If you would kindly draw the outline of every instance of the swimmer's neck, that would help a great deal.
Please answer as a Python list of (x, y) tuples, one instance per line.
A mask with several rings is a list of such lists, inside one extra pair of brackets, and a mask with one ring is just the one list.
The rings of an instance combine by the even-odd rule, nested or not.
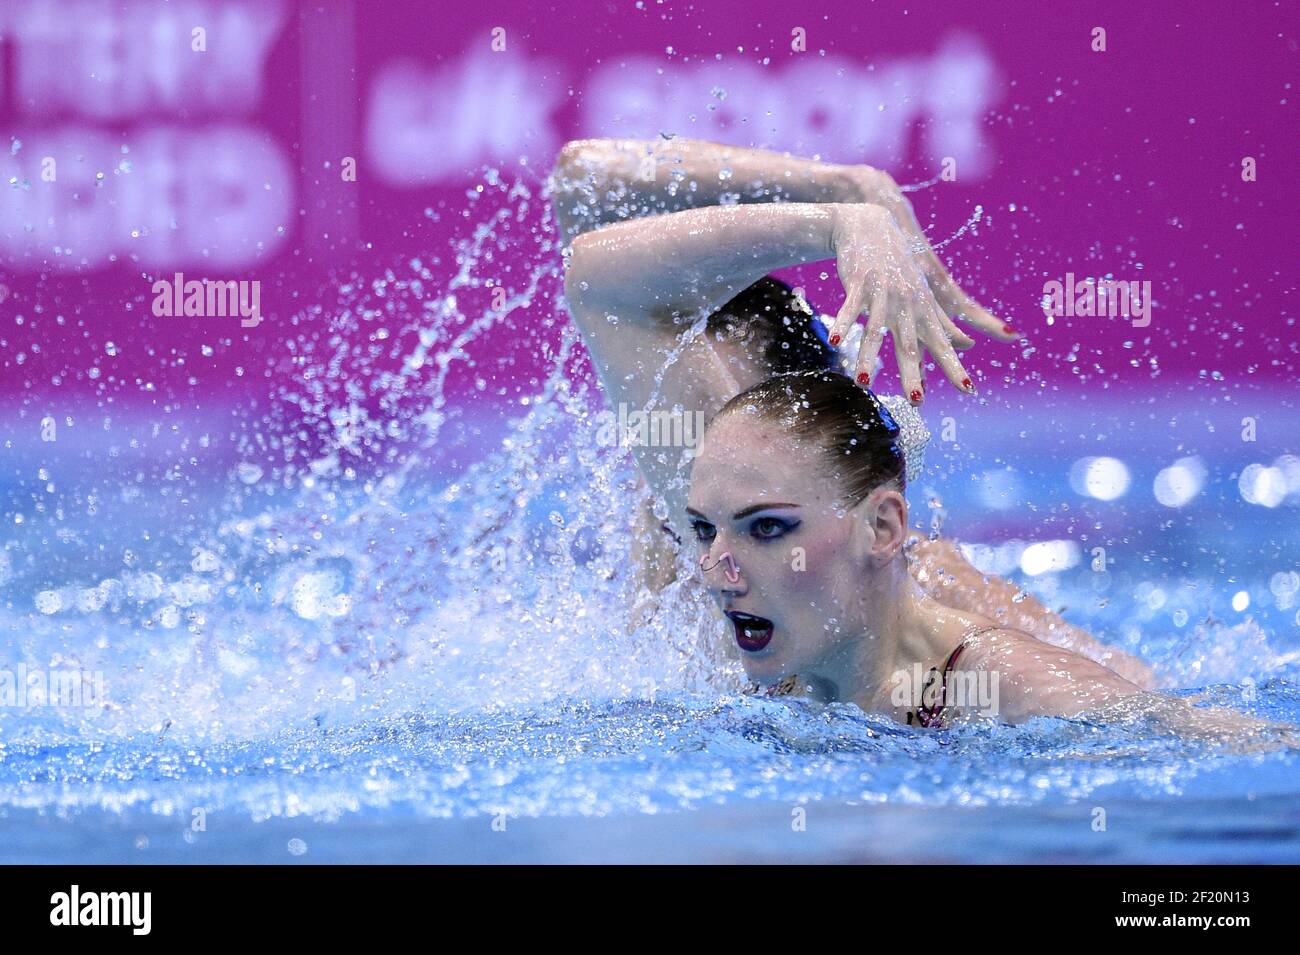
[(842, 650), (825, 658), (817, 667), (800, 677), (808, 697), (823, 702), (853, 702), (865, 712), (888, 714), (904, 722), (909, 707), (899, 707), (892, 701), (900, 672), (909, 680), (919, 665), (921, 674), (940, 667), (960, 642), (963, 616), (926, 595), (901, 560), (882, 583), (884, 594), (863, 594), (863, 606), (877, 609), (864, 617), (871, 621), (838, 643)]

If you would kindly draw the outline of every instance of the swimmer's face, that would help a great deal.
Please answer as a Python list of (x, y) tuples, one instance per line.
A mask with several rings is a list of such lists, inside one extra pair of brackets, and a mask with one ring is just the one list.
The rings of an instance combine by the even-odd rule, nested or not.
[[(734, 411), (710, 425), (693, 466), (687, 518), (700, 555), (707, 558), (703, 578), (729, 620), (749, 678), (767, 686), (795, 673), (804, 678), (842, 671), (847, 638), (861, 633), (870, 608), (864, 606), (863, 574), (870, 573), (870, 561), (855, 558), (863, 549), (858, 508), (850, 508), (841, 499), (842, 489), (819, 448), (788, 435), (779, 424), (757, 420), (742, 411)], [(728, 578), (728, 563), (717, 561), (728, 551), (739, 569), (734, 581)]]

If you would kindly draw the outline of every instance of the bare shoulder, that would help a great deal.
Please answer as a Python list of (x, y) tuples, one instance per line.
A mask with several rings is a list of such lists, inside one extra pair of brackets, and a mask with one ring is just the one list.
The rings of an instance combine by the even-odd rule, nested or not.
[(1009, 587), (998, 577), (984, 574), (970, 562), (957, 544), (949, 538), (927, 536), (913, 532), (906, 541), (904, 549), (909, 571), (926, 592), (948, 605), (983, 616), (989, 616), (1010, 599)]
[(1023, 631), (1010, 627), (1000, 626), (988, 620), (976, 633), (966, 639), (962, 662), (964, 666), (978, 665), (985, 668), (993, 666), (1007, 666), (1013, 663), (1038, 663), (1056, 660), (1064, 662), (1069, 658), (1083, 659), (1070, 652), (1046, 643)]
[(946, 560), (961, 566), (969, 563), (955, 543), (947, 537), (930, 537), (913, 530), (906, 540), (905, 549), (909, 557), (924, 565), (942, 566), (942, 562)]
[(1077, 654), (1043, 642), (1022, 631), (995, 625), (968, 638), (956, 669), (984, 672), (996, 678), (999, 694), (998, 717), (1004, 721), (1015, 723), (1037, 716), (1076, 716), (1109, 704), (1120, 698), (1142, 692), (1142, 688), (1126, 680), (1104, 666)]

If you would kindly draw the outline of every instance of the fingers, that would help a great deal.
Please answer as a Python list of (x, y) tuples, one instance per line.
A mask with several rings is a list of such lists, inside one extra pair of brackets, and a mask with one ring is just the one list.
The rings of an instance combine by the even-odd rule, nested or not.
[(976, 342), (955, 325), (943, 310), (936, 302), (933, 307), (937, 314), (941, 328), (955, 349), (965, 350), (973, 347)]
[(944, 316), (936, 303), (927, 303), (931, 313), (931, 321), (921, 323), (921, 338), (944, 374), (958, 389), (968, 394), (975, 394), (975, 388), (969, 375), (963, 367), (946, 335), (939, 319)]
[(916, 323), (916, 302), (915, 295), (911, 293), (903, 293), (900, 297), (897, 312), (897, 320), (894, 332), (896, 356), (904, 395), (914, 404), (919, 404), (924, 398), (921, 381), (920, 348), (917, 338)]
[[(952, 342), (953, 347), (965, 349), (975, 347), (975, 339), (957, 327), (939, 302), (939, 294), (936, 290), (937, 283), (927, 272), (918, 274), (920, 303), (923, 307), (919, 317), (924, 319), (922, 326), (928, 326), (933, 321), (946, 342)], [(935, 253), (930, 252), (929, 258), (936, 262)], [(947, 280), (952, 284), (952, 278)], [(923, 332), (922, 338), (926, 337)]]
[(930, 284), (940, 305), (947, 314), (956, 316), (988, 335), (1006, 342), (1018, 340), (1023, 335), (1009, 324), (1002, 322), (976, 302), (962, 290), (936, 255), (930, 251), (927, 272)]
[(834, 323), (829, 330), (829, 342), (832, 347), (838, 346), (863, 310), (872, 284), (870, 280), (873, 276), (869, 275), (861, 281), (855, 284), (853, 288), (846, 288), (846, 297)]
[(974, 346), (974, 340), (954, 324), (948, 316), (939, 301), (939, 296), (934, 290), (935, 281), (930, 276), (926, 276), (927, 288), (931, 294), (923, 296), (929, 305), (941, 332), (954, 348), (964, 350)]
[(890, 301), (890, 293), (879, 282), (873, 286), (870, 306), (871, 312), (860, 346), (855, 372), (856, 381), (865, 387), (869, 386), (878, 358), (887, 324)]

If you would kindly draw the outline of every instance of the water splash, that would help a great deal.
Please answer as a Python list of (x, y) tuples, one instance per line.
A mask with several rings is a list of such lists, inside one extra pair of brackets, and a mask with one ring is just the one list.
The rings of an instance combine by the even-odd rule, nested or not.
[[(565, 817), (673, 818), (646, 846), (677, 845), (700, 857), (719, 835), (699, 820), (712, 810), (750, 819), (750, 839), (789, 830), (789, 807), (815, 807), (819, 821), (800, 841), (833, 859), (848, 845), (893, 844), (897, 853), (988, 861), (1068, 854), (1114, 862), (1090, 825), (1091, 806), (1138, 807), (1124, 827), (1124, 846), (1138, 858), (1241, 861), (1243, 846), (1267, 862), (1295, 858), (1296, 839), (1279, 833), (1294, 814), (1294, 754), (1227, 755), (1210, 745), (1154, 733), (1141, 719), (1103, 725), (1061, 720), (921, 733), (849, 706), (737, 696), (743, 678), (685, 553), (675, 582), (655, 602), (628, 573), (633, 517), (646, 506), (628, 450), (597, 441), (601, 395), (564, 306), (553, 230), (527, 188), (490, 173), (472, 200), (474, 227), (445, 264), (435, 255), (340, 284), (335, 301), (302, 310), (270, 379), (278, 383), (242, 420), (229, 473), (184, 488), (205, 510), (163, 540), (133, 534), (132, 521), (171, 516), (166, 495), (142, 496), (134, 467), (102, 477), (112, 500), (89, 502), (90, 524), (74, 525), (57, 499), (22, 525), (29, 537), (0, 549), (0, 648), (11, 665), (104, 674), (104, 705), (0, 707), (0, 858), (122, 862), (152, 847), (174, 859), (285, 860), (334, 842), (340, 859), (366, 860), (382, 827), (386, 857), (459, 838), (463, 857), (480, 859), (483, 830), (424, 829), (425, 821), (545, 815), (551, 846), (573, 844)], [(1176, 685), (1206, 687), (1198, 696), (1275, 720), (1300, 721), (1294, 655), (1276, 653), (1259, 625), (1208, 620), (1187, 633), (1134, 614), (1142, 603), (1096, 600), (1097, 574), (1055, 580), (1053, 597), (1081, 624), (1158, 663)], [(972, 837), (972, 811), (1013, 811), (1017, 845)], [(1215, 576), (1204, 569), (1177, 605), (1201, 611)], [(824, 824), (836, 811), (874, 822), (874, 837)], [(544, 359), (536, 379), (515, 381), (512, 362), (528, 351)], [(197, 814), (220, 814), (223, 849), (193, 824)], [(77, 549), (75, 564), (45, 559), (49, 542)], [(96, 574), (96, 554), (112, 554), (113, 570)], [(777, 825), (755, 821), (775, 803)], [(335, 826), (306, 834), (304, 819)], [(267, 826), (283, 836), (268, 851)]]
[[(642, 620), (647, 598), (628, 574), (632, 518), (644, 504), (627, 447), (604, 447), (596, 438), (600, 397), (579, 339), (560, 302), (561, 275), (549, 221), (539, 224), (529, 187), (488, 174), (491, 189), (474, 200), (479, 221), (454, 251), (454, 272), (440, 278), (437, 263), (414, 260), (367, 283), (358, 277), (340, 285), (334, 306), (314, 305), (299, 313), (269, 411), (248, 421), (237, 439), (241, 460), (231, 473), (215, 527), (198, 528), (189, 566), (124, 572), (90, 586), (66, 585), (34, 594), (33, 612), (11, 614), (0, 626), (29, 636), (10, 645), (33, 663), (50, 664), (44, 648), (60, 645), (59, 663), (105, 672), (110, 705), (92, 710), (52, 709), (32, 721), (1, 718), (17, 738), (60, 730), (83, 736), (167, 733), (170, 738), (262, 738), (290, 725), (343, 724), (410, 709), (445, 713), (491, 705), (530, 704), (562, 695), (599, 698), (739, 687), (739, 669), (716, 648), (714, 622), (690, 573), (685, 571), (652, 618)], [(484, 356), (513, 343), (545, 357), (545, 378), (508, 388), (481, 370)], [(491, 437), (474, 445), (449, 434), (481, 428), (470, 405), (477, 394), (491, 399), (490, 409), (523, 408), (522, 415), (486, 425)]]

